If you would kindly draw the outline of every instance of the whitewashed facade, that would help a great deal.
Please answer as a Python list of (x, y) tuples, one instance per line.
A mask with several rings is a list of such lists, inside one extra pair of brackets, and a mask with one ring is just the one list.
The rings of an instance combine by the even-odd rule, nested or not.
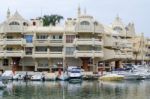
[(78, 9), (78, 14), (77, 18), (68, 18), (63, 26), (55, 25), (57, 26), (43, 26), (43, 21), (40, 19), (33, 19), (29, 21), (25, 19), (16, 11), (12, 16), (8, 9), (7, 15), (7, 19), (0, 24), (0, 70), (9, 70), (13, 68), (16, 70), (21, 70), (26, 71), (30, 70), (35, 71), (53, 71), (58, 68), (62, 68), (68, 66), (74, 66), (74, 65), (82, 67), (86, 71), (91, 71), (96, 72), (102, 68), (101, 66), (105, 66), (108, 70), (112, 64), (118, 68), (122, 66), (122, 63), (134, 63), (137, 59), (137, 63), (141, 63), (142, 60), (146, 62), (150, 62), (150, 39), (143, 36), (137, 36), (135, 31), (134, 24), (130, 22), (126, 27), (123, 23), (121, 19), (117, 16), (111, 26), (107, 26), (102, 24), (86, 13), (82, 14), (79, 7)]

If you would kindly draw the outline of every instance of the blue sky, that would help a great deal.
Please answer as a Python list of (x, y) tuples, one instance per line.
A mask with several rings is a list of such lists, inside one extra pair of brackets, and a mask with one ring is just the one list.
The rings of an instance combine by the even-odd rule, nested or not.
[(79, 4), (81, 6), (82, 12), (86, 7), (87, 13), (88, 14), (93, 15), (95, 19), (104, 24), (108, 25), (112, 23), (112, 22), (118, 13), (120, 16), (125, 24), (128, 24), (128, 22), (134, 22), (135, 24), (136, 32), (141, 33), (142, 31), (145, 35), (150, 37), (150, 28), (149, 24), (150, 20), (150, 0), (1, 0), (0, 7), (0, 22), (2, 22), (6, 17), (6, 12), (8, 8), (9, 8), (12, 13), (13, 13), (17, 10), (24, 18), (29, 19), (46, 14), (59, 14), (63, 16), (64, 16), (65, 20), (68, 17), (76, 17), (77, 15), (77, 8)]

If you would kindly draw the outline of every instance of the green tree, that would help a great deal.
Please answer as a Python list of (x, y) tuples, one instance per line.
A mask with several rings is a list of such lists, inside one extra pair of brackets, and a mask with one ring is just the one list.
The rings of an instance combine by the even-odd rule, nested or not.
[(55, 14), (53, 15), (44, 15), (42, 19), (43, 21), (43, 25), (45, 26), (49, 26), (50, 25), (55, 26), (58, 22), (59, 24), (61, 20), (64, 19), (63, 16)]

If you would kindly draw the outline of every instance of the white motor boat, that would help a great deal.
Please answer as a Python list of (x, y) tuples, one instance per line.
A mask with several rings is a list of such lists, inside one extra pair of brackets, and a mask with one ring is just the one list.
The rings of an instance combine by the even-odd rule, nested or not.
[(6, 71), (2, 74), (1, 78), (2, 76), (2, 79), (11, 80), (13, 79), (14, 73), (13, 72), (9, 70), (10, 71)]
[(38, 74), (34, 75), (31, 77), (32, 82), (33, 81), (41, 81), (42, 79), (42, 75)]
[(80, 68), (76, 66), (69, 66), (67, 70), (69, 78), (70, 79), (82, 79), (82, 73), (81, 68)]
[(2, 81), (0, 81), (0, 89), (3, 89), (7, 87), (5, 84), (4, 85)]
[(25, 74), (20, 74), (18, 73), (13, 76), (13, 80), (23, 80), (25, 76)]
[(145, 75), (143, 75), (143, 73), (138, 71), (138, 72), (134, 70), (129, 70), (131, 71), (120, 71), (116, 74), (121, 75), (123, 75), (125, 80), (140, 80), (145, 79)]

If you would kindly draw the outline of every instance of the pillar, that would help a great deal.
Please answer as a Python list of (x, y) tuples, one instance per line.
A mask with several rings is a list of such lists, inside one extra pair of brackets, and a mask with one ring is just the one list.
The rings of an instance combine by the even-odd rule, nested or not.
[(37, 70), (38, 63), (36, 59), (34, 59), (35, 64), (35, 68), (34, 71), (38, 71)]
[(49, 72), (52, 72), (51, 61), (49, 58), (48, 60)]

